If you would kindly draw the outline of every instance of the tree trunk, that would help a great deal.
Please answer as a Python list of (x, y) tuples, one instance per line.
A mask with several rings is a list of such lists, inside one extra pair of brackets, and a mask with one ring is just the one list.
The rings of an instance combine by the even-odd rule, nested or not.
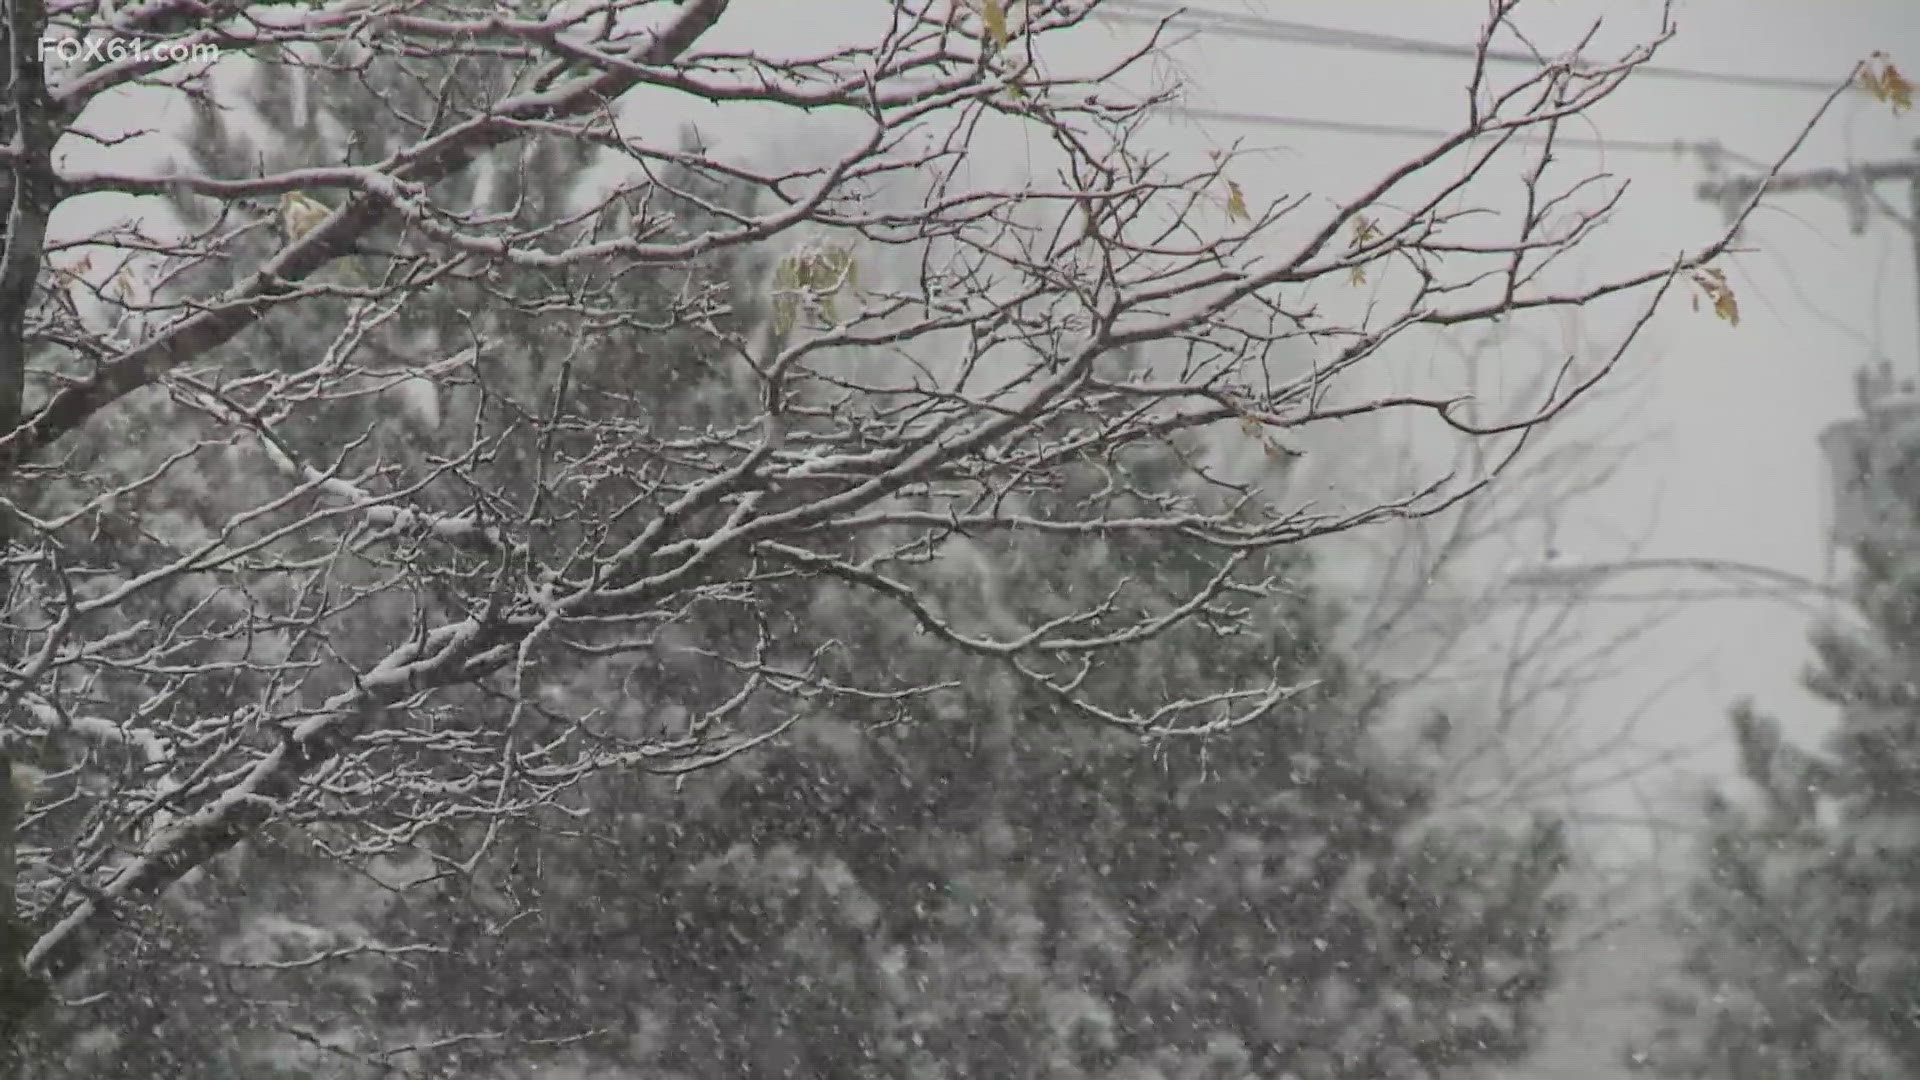
[[(40, 53), (48, 25), (43, 0), (3, 0), (0, 39), (6, 61), (5, 102), (0, 108), (0, 130), (12, 160), (0, 178), (0, 207), (4, 207), (4, 247), (0, 249), (0, 438), (17, 430), (22, 419), (28, 316), (43, 256), (46, 227), (54, 196), (49, 152), (59, 129), (46, 90)], [(15, 711), (19, 689), (0, 705), (0, 1078), (22, 1075), (21, 1051), (27, 1019), (46, 1002), (46, 987), (26, 969), (25, 959), (35, 937), (19, 911), (17, 845), (25, 801), (13, 780), (13, 757), (17, 750)], [(0, 553), (10, 552), (16, 538), (16, 522), (0, 516)], [(0, 454), (0, 492), (13, 487), (14, 458)], [(0, 612), (10, 605), (13, 581), (0, 576)]]

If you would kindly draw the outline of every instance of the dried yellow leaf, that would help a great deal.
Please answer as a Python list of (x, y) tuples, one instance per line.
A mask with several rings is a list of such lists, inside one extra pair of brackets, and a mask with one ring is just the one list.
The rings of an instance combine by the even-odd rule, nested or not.
[(1005, 7), (999, 0), (982, 0), (982, 21), (989, 39), (996, 48), (1004, 50), (1009, 46), (1011, 40)]
[(1903, 113), (1912, 108), (1914, 86), (1890, 62), (1882, 73), (1881, 81), (1886, 97), (1896, 115)]
[(1896, 116), (1912, 108), (1914, 86), (1883, 52), (1875, 52), (1862, 69), (1858, 80), (1861, 86), (1879, 101), (1890, 105)]
[(1701, 297), (1705, 298), (1711, 306), (1715, 316), (1735, 327), (1739, 324), (1740, 314), (1736, 295), (1726, 280), (1724, 271), (1714, 268), (1700, 268), (1693, 272), (1692, 279), (1699, 292), (1692, 299), (1692, 306), (1695, 311), (1699, 310)]
[(1364, 266), (1355, 266), (1349, 270), (1349, 282), (1351, 286), (1356, 287), (1362, 286), (1366, 283), (1367, 279), (1366, 271)]
[(281, 199), (280, 208), (281, 225), (286, 237), (290, 242), (299, 240), (319, 226), (332, 212), (331, 208), (299, 191), (288, 191)]
[(844, 247), (828, 246), (789, 254), (776, 265), (774, 277), (774, 314), (776, 331), (784, 335), (794, 325), (801, 311), (810, 306), (818, 309), (831, 322), (839, 322), (835, 297), (848, 288), (858, 290), (858, 268), (852, 253)]
[(1714, 311), (1717, 316), (1727, 321), (1731, 326), (1738, 327), (1740, 318), (1737, 300), (1731, 290), (1724, 290), (1714, 297)]
[(1243, 192), (1235, 181), (1228, 179), (1226, 183), (1227, 190), (1226, 211), (1229, 218), (1249, 222), (1251, 218)]

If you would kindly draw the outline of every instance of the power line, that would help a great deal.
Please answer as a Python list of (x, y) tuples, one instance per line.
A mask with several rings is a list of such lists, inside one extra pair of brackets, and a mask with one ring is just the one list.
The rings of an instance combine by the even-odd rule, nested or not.
[[(1218, 35), (1226, 33), (1278, 43), (1437, 58), (1474, 60), (1482, 55), (1476, 46), (1425, 41), (1374, 32), (1345, 30), (1274, 18), (1208, 10), (1198, 10), (1156, 0), (1111, 0), (1112, 7), (1101, 8), (1101, 18), (1139, 25), (1158, 25), (1171, 15), (1201, 34)], [(1645, 64), (1634, 68), (1635, 77), (1770, 89), (1831, 93), (1837, 85), (1833, 79), (1723, 72)], [(1483, 55), (1488, 62), (1541, 66), (1543, 59), (1529, 52), (1489, 48)]]
[[(1334, 120), (1290, 115), (1179, 105), (1171, 105), (1164, 110), (1171, 114), (1195, 120), (1356, 135), (1438, 141), (1454, 137), (1459, 133), (1436, 128), (1400, 124)], [(1678, 140), (1606, 139), (1556, 135), (1550, 140), (1554, 146), (1597, 150), (1681, 155), (1695, 154), (1711, 158), (1742, 159), (1714, 140)], [(1543, 136), (1516, 134), (1510, 138), (1518, 144), (1537, 145), (1550, 141)]]

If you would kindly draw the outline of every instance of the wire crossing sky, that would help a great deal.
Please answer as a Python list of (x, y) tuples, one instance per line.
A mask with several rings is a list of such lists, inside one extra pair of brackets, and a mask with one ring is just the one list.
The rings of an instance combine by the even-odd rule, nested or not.
[[(1473, 45), (1424, 41), (1374, 32), (1328, 28), (1289, 20), (1201, 9), (1150, 0), (1117, 0), (1115, 6), (1123, 10), (1102, 10), (1101, 16), (1109, 21), (1151, 25), (1173, 18), (1173, 25), (1202, 34), (1230, 34), (1287, 44), (1472, 61), (1478, 54)], [(1650, 64), (1636, 67), (1635, 78), (1713, 83), (1721, 86), (1829, 93), (1838, 85), (1836, 79), (1745, 73), (1732, 73)], [(1528, 51), (1489, 49), (1485, 56), (1491, 62), (1537, 66), (1555, 58)]]

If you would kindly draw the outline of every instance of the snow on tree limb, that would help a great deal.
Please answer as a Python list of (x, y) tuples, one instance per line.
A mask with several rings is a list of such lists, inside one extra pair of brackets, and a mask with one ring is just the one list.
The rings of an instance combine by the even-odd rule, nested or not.
[[(41, 84), (17, 60), (8, 181), (21, 208), (0, 275), (8, 423), (0, 439), (10, 564), (8, 728), (81, 737), (74, 771), (114, 779), (77, 824), (44, 810), (12, 838), (34, 971), (58, 981), (101, 959), (124, 916), (272, 822), (357, 821), (356, 858), (409, 845), (442, 824), (525, 818), (601, 772), (708, 768), (839, 702), (924, 700), (943, 683), (904, 684), (807, 622), (796, 590), (843, 585), (1092, 721), (1145, 738), (1205, 735), (1257, 720), (1305, 688), (1275, 677), (1139, 702), (1100, 695), (1087, 673), (1181, 624), (1245, 633), (1245, 600), (1277, 589), (1252, 555), (1388, 519), (1435, 515), (1480, 490), (1549, 422), (1615, 369), (1670, 284), (1725, 252), (1737, 228), (1598, 284), (1555, 289), (1543, 271), (1597, 229), (1624, 189), (1569, 212), (1595, 176), (1555, 191), (1544, 174), (1557, 126), (1602, 102), (1654, 52), (1647, 46), (1601, 66), (1551, 63), (1497, 93), (1486, 88), (1486, 51), (1506, 12), (1482, 33), (1468, 124), (1314, 220), (1304, 197), (1262, 204), (1225, 154), (1184, 170), (1151, 148), (1141, 129), (1163, 97), (1121, 98), (1111, 87), (1154, 43), (1086, 76), (1006, 66), (1015, 47), (1041, 59), (1104, 0), (1033, 0), (973, 31), (957, 6), (901, 2), (870, 40), (809, 58), (701, 48), (730, 15), (727, 0), (683, 0), (649, 30), (562, 5), (536, 19), (454, 3), (365, 2), (317, 7), (149, 4), (114, 15), (63, 5), (40, 22), (252, 47), (272, 106), (290, 110), (301, 78), (362, 92), (306, 108), (370, 111), (398, 133), (390, 146), (254, 148), (219, 125), (216, 87), (166, 82), (164, 67), (107, 64)], [(1591, 303), (1640, 290), (1649, 300), (1603, 366), (1491, 420), (1446, 393), (1328, 394), (1412, 333)], [(1119, 535), (1175, 536), (1209, 553), (1197, 587), (1171, 600), (1126, 575), (1032, 626), (980, 630), (941, 610), (913, 577), (962, 542), (1030, 533), (1097, 557)], [(1405, 408), (1492, 447), (1479, 475), (1430, 477), (1360, 507), (1302, 505), (1209, 472), (1196, 447), (1225, 433), (1281, 463), (1302, 430)], [(821, 111), (858, 120), (820, 165), (774, 167), (638, 134), (619, 105), (649, 95), (782, 109), (797, 127)], [(55, 139), (118, 87), (201, 102), (209, 152), (166, 171), (69, 171), (52, 157)], [(101, 192), (173, 200), (181, 236), (104, 229), (74, 243), (43, 239), (55, 202)], [(635, 654), (702, 673), (668, 732), (653, 688), (553, 703)], [(1054, 155), (1021, 184), (975, 182), (966, 169), (988, 123), (1017, 125)], [(1461, 210), (1524, 132), (1546, 143), (1520, 177), (1529, 197), (1492, 234)], [(610, 192), (528, 190), (507, 148), (618, 165)], [(1305, 301), (1307, 284), (1393, 281), (1390, 310), (1325, 317)], [(422, 381), (434, 390), (433, 423), (408, 425), (385, 394)], [(125, 255), (105, 284), (79, 247)], [(268, 240), (275, 199), (302, 210)], [(1035, 507), (1085, 486), (1085, 502)]]

